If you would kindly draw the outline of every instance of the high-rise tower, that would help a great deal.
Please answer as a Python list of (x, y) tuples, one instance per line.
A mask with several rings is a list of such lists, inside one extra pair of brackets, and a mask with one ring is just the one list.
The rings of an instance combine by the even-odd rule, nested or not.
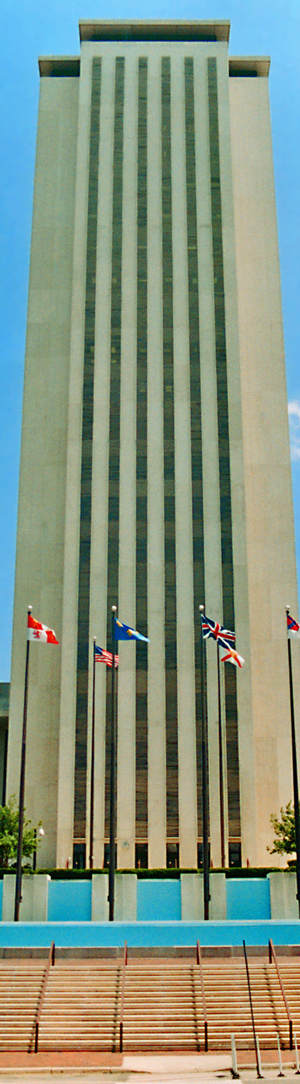
[[(247, 661), (241, 674), (227, 664), (222, 674), (226, 860), (266, 864), (271, 814), (292, 796), (285, 607), (297, 608), (292, 502), (277, 238), (268, 94), (268, 59), (228, 58), (229, 23), (81, 22), (81, 58), (41, 58), (41, 84), (34, 199), (19, 505), (7, 793), (16, 792), (19, 769), (27, 604), (32, 603), (34, 615), (57, 630), (61, 648), (31, 647), (26, 802), (28, 814), (43, 821), (45, 836), (40, 861), (64, 866), (72, 855), (79, 865), (87, 861), (89, 809), (92, 638), (109, 647), (111, 606), (117, 602), (121, 619), (149, 636), (149, 646), (121, 643), (118, 683), (117, 851), (119, 868), (137, 865), (196, 867), (201, 854), (201, 705), (199, 604), (205, 601), (206, 613), (236, 631), (237, 648)], [(96, 677), (95, 819), (94, 864), (102, 866), (108, 835), (110, 677), (100, 665)], [(218, 711), (215, 649), (208, 644), (207, 661), (211, 855), (215, 866), (220, 864)]]

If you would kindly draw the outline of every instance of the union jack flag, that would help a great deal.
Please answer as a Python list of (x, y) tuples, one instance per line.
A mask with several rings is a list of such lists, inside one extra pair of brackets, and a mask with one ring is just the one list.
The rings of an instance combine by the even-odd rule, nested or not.
[[(95, 655), (95, 662), (99, 661), (105, 664), (110, 667), (112, 667), (112, 663), (113, 657), (112, 653), (95, 645), (94, 649)], [(117, 668), (119, 661), (119, 656), (115, 654), (115, 668)]]
[(300, 638), (300, 625), (295, 621), (297, 620), (293, 619), (289, 613), (287, 613), (287, 632), (288, 638), (295, 637)]
[(202, 628), (204, 640), (213, 637), (219, 644), (219, 645), (227, 650), (235, 646), (235, 633), (224, 628), (217, 622), (215, 622), (201, 613)]

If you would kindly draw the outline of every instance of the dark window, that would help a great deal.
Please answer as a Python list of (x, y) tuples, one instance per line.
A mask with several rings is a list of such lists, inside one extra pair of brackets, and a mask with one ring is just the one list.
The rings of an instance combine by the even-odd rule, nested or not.
[(81, 842), (82, 843), (74, 843), (73, 850), (73, 868), (76, 869), (81, 869), (79, 870), (85, 869), (86, 861), (86, 848), (85, 843)]
[(229, 867), (234, 868), (240, 868), (242, 863), (241, 858), (241, 842), (229, 842)]
[(135, 849), (135, 865), (136, 869), (148, 869), (148, 847), (147, 843), (137, 842)]
[(179, 868), (179, 843), (169, 842), (166, 848), (166, 862), (167, 868)]

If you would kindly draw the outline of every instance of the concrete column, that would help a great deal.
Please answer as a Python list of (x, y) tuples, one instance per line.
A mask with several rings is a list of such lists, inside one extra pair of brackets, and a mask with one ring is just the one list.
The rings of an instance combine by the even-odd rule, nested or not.
[[(219, 467), (216, 372), (215, 365), (215, 334), (211, 220), (207, 83), (206, 57), (198, 57), (194, 63), (196, 183), (198, 246), (201, 406), (204, 534), (205, 580), (205, 605), (207, 615), (222, 622), (222, 581), (221, 558)], [(216, 645), (209, 641), (206, 646), (207, 670), (209, 774), (210, 838), (212, 860), (217, 867), (221, 864), (219, 782), (218, 706)], [(228, 823), (225, 710), (224, 690), (222, 681), (223, 750), (223, 768), (225, 807), (225, 834), (226, 850), (228, 853)]]
[(267, 875), (270, 885), (270, 893), (271, 915), (271, 920), (295, 920), (299, 919), (299, 915), (298, 902), (296, 896), (296, 872), (278, 871), (280, 872), (272, 872)]
[[(22, 901), (20, 907), (20, 921), (25, 922), (47, 922), (48, 912), (48, 885), (50, 878), (48, 874), (23, 875), (22, 880)], [(14, 920), (15, 891), (16, 877), (12, 874), (4, 874), (3, 881), (2, 922), (10, 922)]]
[[(121, 620), (135, 626), (136, 513), (136, 349), (137, 259), (137, 109), (138, 77), (137, 62), (125, 67), (123, 171), (123, 211), (121, 365), (120, 410), (120, 495), (119, 518), (119, 611)], [(135, 659), (136, 651), (134, 643), (119, 643), (118, 710), (118, 762), (117, 817), (118, 868), (132, 868), (135, 864), (135, 797), (136, 789), (135, 766), (135, 723), (136, 703)]]
[[(227, 356), (228, 409), (230, 453), (233, 561), (234, 565), (234, 592), (236, 647), (246, 660), (245, 668), (237, 674), (237, 685), (241, 826), (243, 863), (249, 858), (250, 864), (257, 865), (257, 846), (260, 838), (257, 824), (256, 789), (257, 780), (255, 774), (251, 674), (248, 662), (250, 656), (249, 613), (249, 568), (247, 563), (244, 464), (244, 436), (242, 426), (239, 326), (238, 313), (238, 290), (236, 256), (236, 218), (233, 195), (231, 135), (231, 122), (228, 97), (229, 91), (228, 64), (226, 56), (220, 54), (217, 67), (218, 91), (220, 168), (226, 334)], [(247, 275), (246, 296), (249, 303), (249, 284)], [(239, 161), (244, 158), (239, 141)], [(261, 369), (261, 360), (257, 351), (256, 362)], [(260, 721), (264, 731), (263, 742), (265, 741), (265, 720)], [(254, 577), (258, 572), (260, 561), (258, 557)], [(257, 322), (254, 312), (250, 327)], [(261, 251), (261, 233), (258, 250)], [(264, 756), (264, 772), (267, 765)], [(269, 818), (265, 812), (265, 822)], [(248, 217), (248, 206), (245, 210)]]
[(115, 911), (115, 920), (125, 922), (135, 922), (137, 917), (137, 878), (135, 874), (124, 874), (118, 873), (116, 876)]
[[(110, 373), (111, 254), (112, 215), (112, 178), (114, 99), (114, 63), (104, 55), (102, 59), (99, 168), (96, 306), (95, 335), (94, 405), (92, 498), (91, 555), (90, 604), (90, 666), (89, 727), (91, 727), (91, 700), (92, 652), (93, 637), (96, 636), (98, 645), (106, 648), (107, 606), (107, 546), (109, 423)], [(95, 727), (94, 843), (94, 868), (102, 868), (104, 851), (105, 744), (106, 696), (106, 667), (99, 663), (96, 668)]]
[(87, 214), (89, 150), (91, 86), (91, 62), (82, 60), (80, 78), (74, 234), (73, 278), (70, 354), (70, 368), (65, 515), (62, 626), (60, 718), (58, 780), (57, 845), (56, 865), (63, 868), (73, 851), (74, 777), (76, 689), (78, 579), (80, 496), (82, 414), (82, 389), (84, 342)]
[(92, 894), (91, 917), (92, 922), (107, 922), (109, 917), (108, 898), (108, 875), (103, 873), (104, 874), (93, 874), (92, 879)]
[[(203, 885), (203, 874), (181, 874), (181, 917), (182, 921), (204, 920)], [(226, 921), (226, 879), (225, 874), (210, 874), (210, 895), (211, 895), (209, 916), (211, 920), (220, 921)]]
[(179, 809), (180, 866), (197, 867), (197, 800), (196, 777), (194, 620), (192, 512), (189, 340), (186, 202), (184, 77), (183, 58), (173, 56), (171, 67), (172, 189), (173, 253), (174, 369), (175, 489), (176, 545), (177, 649), (178, 715), (178, 773)]
[(166, 745), (165, 722), (165, 638), (164, 615), (164, 456), (163, 433), (163, 362), (162, 307), (162, 208), (161, 183), (161, 58), (150, 56), (148, 63), (148, 383), (147, 391), (148, 413), (147, 423), (148, 487), (148, 633), (150, 641), (148, 649), (148, 863), (150, 868), (164, 867), (166, 862)]

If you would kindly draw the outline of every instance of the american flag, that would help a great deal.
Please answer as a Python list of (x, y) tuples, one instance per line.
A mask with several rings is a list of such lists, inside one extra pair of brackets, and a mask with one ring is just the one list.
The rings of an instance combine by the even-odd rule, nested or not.
[(212, 637), (218, 642), (220, 646), (228, 650), (230, 647), (234, 647), (235, 643), (235, 633), (224, 628), (217, 622), (215, 622), (201, 613), (203, 637), (205, 639)]
[(300, 638), (300, 627), (296, 620), (292, 618), (290, 614), (287, 613), (287, 632), (288, 638), (295, 637)]
[[(112, 667), (112, 663), (113, 657), (112, 653), (95, 645), (94, 652), (95, 650), (95, 662), (99, 661), (105, 664), (110, 667)], [(118, 665), (119, 661), (119, 656), (115, 654), (115, 669)]]

